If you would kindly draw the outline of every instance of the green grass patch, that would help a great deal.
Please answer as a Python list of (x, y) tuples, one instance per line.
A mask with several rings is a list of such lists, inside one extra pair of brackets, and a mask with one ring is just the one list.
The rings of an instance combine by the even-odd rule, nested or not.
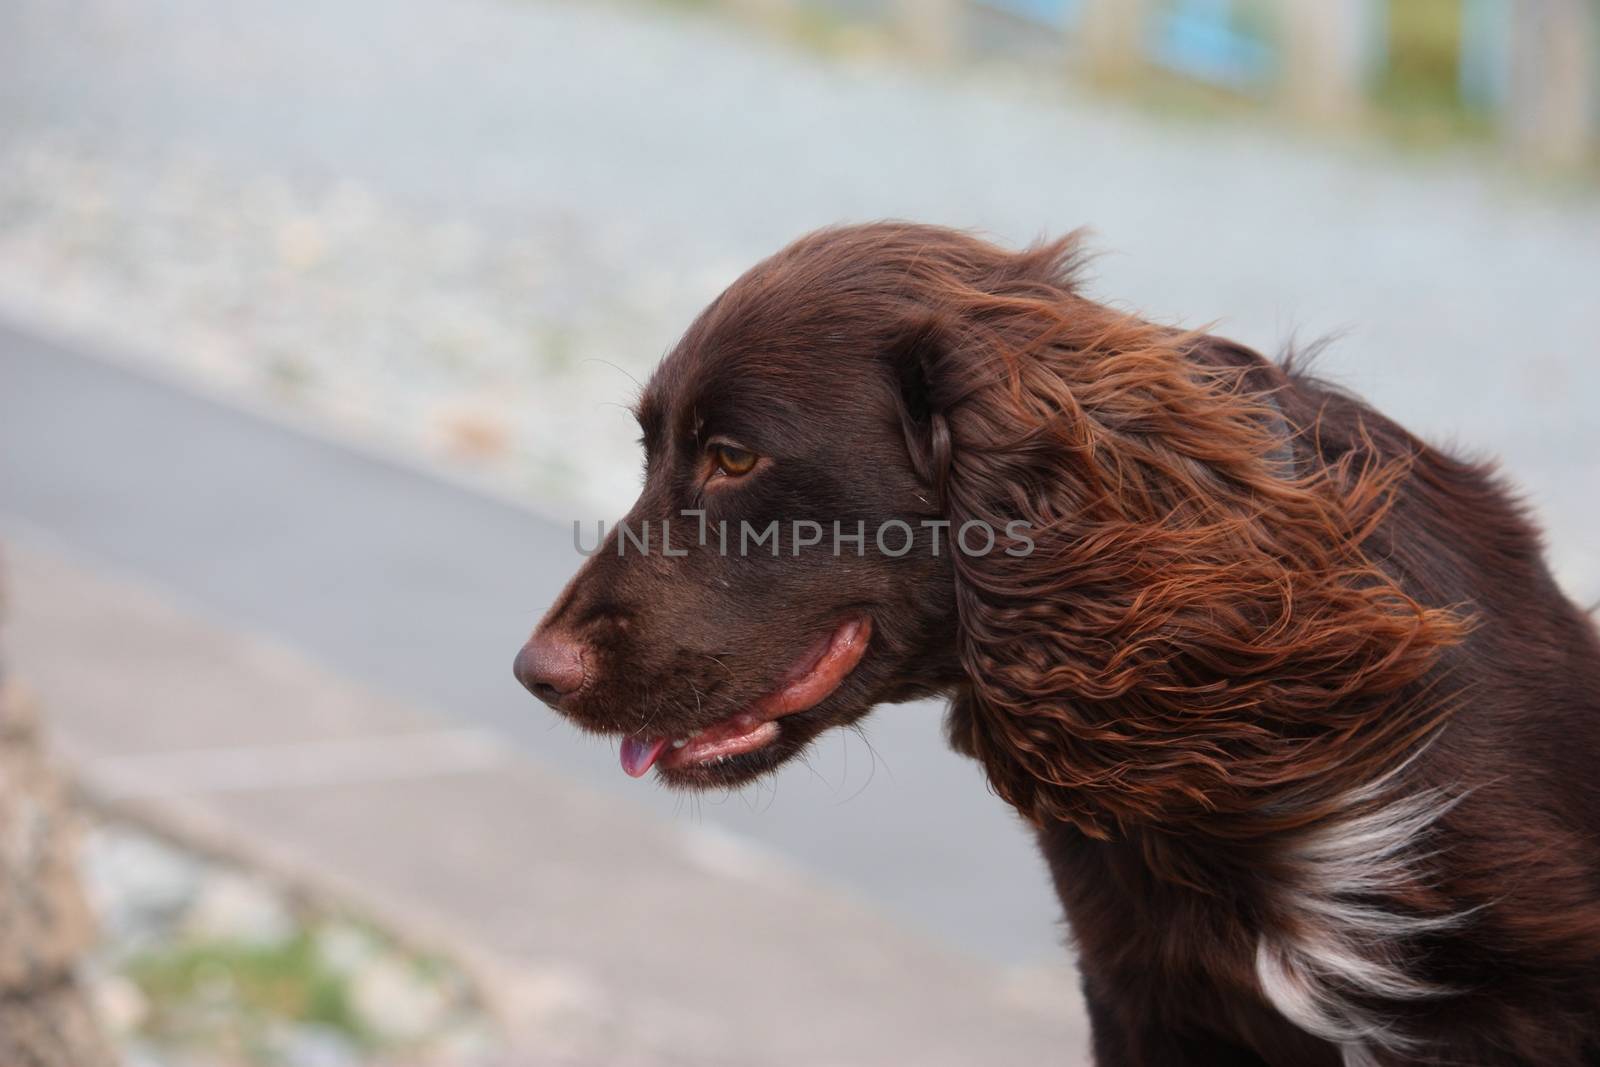
[(303, 930), (279, 944), (262, 945), (233, 942), (202, 942), (143, 952), (128, 961), (124, 971), (146, 998), (150, 1009), (140, 1028), (147, 1037), (160, 1043), (225, 1051), (257, 1063), (273, 1063), (273, 1032), (286, 1024), (315, 1025), (336, 1033), (360, 1049), (372, 1048), (375, 1043), (353, 1006), (347, 978), (333, 970), (322, 957), (312, 934)]

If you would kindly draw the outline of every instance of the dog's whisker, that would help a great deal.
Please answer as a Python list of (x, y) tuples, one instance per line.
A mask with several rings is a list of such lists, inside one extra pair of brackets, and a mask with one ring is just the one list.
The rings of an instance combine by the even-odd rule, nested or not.
[(861, 738), (869, 753), (870, 761), (868, 777), (851, 795), (836, 803), (846, 804), (863, 794), (872, 783), (875, 778), (879, 757), (877, 752), (861, 725), (857, 723), (850, 726), (850, 732)]
[[(579, 362), (598, 364), (614, 370), (626, 377), (641, 393), (646, 387), (631, 372), (619, 365), (603, 358), (590, 356), (584, 358)], [(625, 407), (625, 405), (615, 405)]]

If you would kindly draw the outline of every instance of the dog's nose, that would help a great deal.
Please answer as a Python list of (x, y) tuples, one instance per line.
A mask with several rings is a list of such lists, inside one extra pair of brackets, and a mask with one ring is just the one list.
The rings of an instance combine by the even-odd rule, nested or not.
[(558, 707), (563, 698), (577, 691), (584, 684), (585, 674), (581, 647), (574, 641), (556, 633), (536, 632), (521, 649), (515, 659), (514, 672), (518, 680), (538, 698), (553, 707)]

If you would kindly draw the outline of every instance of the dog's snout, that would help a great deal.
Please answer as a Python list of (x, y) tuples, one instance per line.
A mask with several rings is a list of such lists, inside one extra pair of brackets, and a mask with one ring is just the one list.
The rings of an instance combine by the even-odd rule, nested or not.
[(558, 707), (563, 699), (581, 688), (585, 680), (585, 670), (581, 646), (574, 640), (558, 633), (541, 631), (535, 633), (522, 648), (515, 659), (514, 672), (518, 680), (538, 698), (553, 707)]

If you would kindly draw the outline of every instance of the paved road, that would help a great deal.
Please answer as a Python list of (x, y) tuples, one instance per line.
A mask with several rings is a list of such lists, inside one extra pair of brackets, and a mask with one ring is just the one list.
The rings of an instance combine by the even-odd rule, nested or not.
[[(791, 767), (772, 786), (683, 808), (679, 799), (621, 773), (614, 749), (579, 737), (523, 692), (510, 675), (510, 660), (532, 622), (575, 567), (569, 531), (507, 504), (251, 417), (0, 325), (0, 537), (42, 538), (172, 589), (220, 622), (281, 637), (342, 672), (416, 703), (501, 731), (519, 741), (545, 765), (680, 819), (702, 819), (756, 839), (871, 900), (915, 928), (1002, 962), (1059, 959), (1055, 904), (1031, 845), (1008, 810), (986, 792), (977, 768), (946, 751), (939, 733), (939, 709), (925, 703), (879, 710), (867, 728), (878, 759), (852, 734), (824, 742), (807, 768)], [(527, 818), (573, 818), (572, 813), (530, 812)]]

